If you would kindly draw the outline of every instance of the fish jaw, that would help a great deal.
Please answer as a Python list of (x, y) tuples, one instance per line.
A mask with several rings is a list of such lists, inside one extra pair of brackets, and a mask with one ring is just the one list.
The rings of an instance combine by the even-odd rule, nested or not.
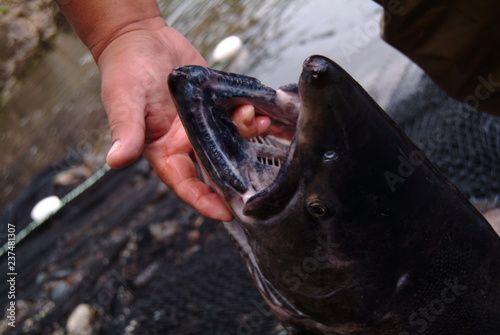
[(242, 104), (253, 104), (259, 114), (268, 115), (273, 121), (273, 127), (286, 134), (295, 130), (299, 110), (296, 86), (288, 86), (277, 90), (264, 86), (256, 79), (197, 66), (186, 66), (175, 69), (169, 76), (169, 86), (181, 119), (194, 149), (206, 182), (218, 191), (228, 203), (236, 216), (242, 218), (245, 204), (255, 195), (265, 190), (274, 180), (281, 170), (287, 171), (286, 160), (289, 149), (289, 141), (270, 136), (244, 139), (230, 118), (230, 112)]

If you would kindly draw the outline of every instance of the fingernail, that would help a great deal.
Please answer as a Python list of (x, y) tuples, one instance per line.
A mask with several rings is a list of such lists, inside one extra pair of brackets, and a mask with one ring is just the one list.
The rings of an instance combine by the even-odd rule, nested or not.
[(246, 126), (250, 126), (249, 127), (254, 125), (255, 117), (255, 110), (253, 106), (251, 105), (247, 105), (243, 107), (242, 106), (243, 121)]
[(236, 127), (237, 127), (241, 136), (245, 138), (249, 138), (255, 136), (257, 132), (255, 121), (255, 108), (251, 105), (246, 105), (239, 110), (239, 116), (235, 120)]
[(122, 144), (120, 140), (116, 140), (112, 145), (107, 155), (107, 157), (108, 159), (110, 155), (121, 147)]

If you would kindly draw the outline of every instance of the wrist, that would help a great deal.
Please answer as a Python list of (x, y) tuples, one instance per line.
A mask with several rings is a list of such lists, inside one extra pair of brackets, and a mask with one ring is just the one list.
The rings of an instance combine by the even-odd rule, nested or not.
[(155, 30), (163, 28), (167, 25), (162, 17), (158, 6), (155, 0), (123, 0), (119, 1), (113, 0), (57, 0), (61, 10), (68, 20), (77, 34), (91, 52), (96, 62), (104, 49), (116, 38), (128, 32), (136, 30)]

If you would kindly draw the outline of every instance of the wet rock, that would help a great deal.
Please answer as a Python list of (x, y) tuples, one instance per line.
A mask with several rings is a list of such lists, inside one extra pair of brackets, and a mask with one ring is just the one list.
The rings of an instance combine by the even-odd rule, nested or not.
[(32, 0), (26, 1), (12, 0), (2, 1), (0, 8), (0, 45), (0, 102), (4, 103), (8, 98), (17, 76), (22, 72), (22, 70), (37, 53), (41, 45), (55, 35), (57, 31), (56, 19), (55, 18), (58, 11), (57, 7), (52, 0)]
[(55, 281), (52, 281), (47, 284), (47, 288), (50, 292), (50, 298), (54, 301), (59, 301), (65, 298), (70, 291), (70, 286), (63, 280), (59, 280)]
[(159, 262), (155, 262), (151, 264), (141, 273), (133, 280), (133, 285), (136, 287), (142, 287), (146, 285), (152, 278), (159, 268), (160, 266)]
[(68, 335), (91, 335), (93, 329), (92, 325), (94, 318), (95, 313), (91, 305), (82, 303), (75, 308), (69, 317), (66, 326), (66, 330)]
[(164, 222), (158, 223), (154, 223), (149, 226), (149, 231), (155, 241), (163, 243), (167, 245), (171, 243), (177, 234), (178, 234), (182, 231), (181, 224), (178, 220), (169, 220)]
[(201, 232), (198, 230), (194, 229), (190, 231), (189, 231), (187, 237), (192, 246), (200, 243), (201, 236)]
[(83, 165), (77, 165), (61, 172), (54, 176), (53, 181), (55, 185), (64, 186), (68, 186), (70, 185), (75, 186), (81, 183), (87, 179), (92, 175), (92, 171), (87, 166)]

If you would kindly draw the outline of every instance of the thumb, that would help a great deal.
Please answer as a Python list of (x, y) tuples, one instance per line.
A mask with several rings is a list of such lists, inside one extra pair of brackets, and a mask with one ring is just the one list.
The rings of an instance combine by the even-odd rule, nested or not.
[(144, 118), (145, 100), (145, 95), (143, 90), (137, 87), (137, 84), (132, 84), (124, 78), (114, 78), (110, 84), (103, 75), (102, 88), (102, 99), (104, 108), (108, 116), (109, 123), (112, 136), (112, 146), (107, 156), (107, 163), (112, 168), (122, 168), (132, 163), (139, 158), (143, 150), (145, 135), (145, 122)]

